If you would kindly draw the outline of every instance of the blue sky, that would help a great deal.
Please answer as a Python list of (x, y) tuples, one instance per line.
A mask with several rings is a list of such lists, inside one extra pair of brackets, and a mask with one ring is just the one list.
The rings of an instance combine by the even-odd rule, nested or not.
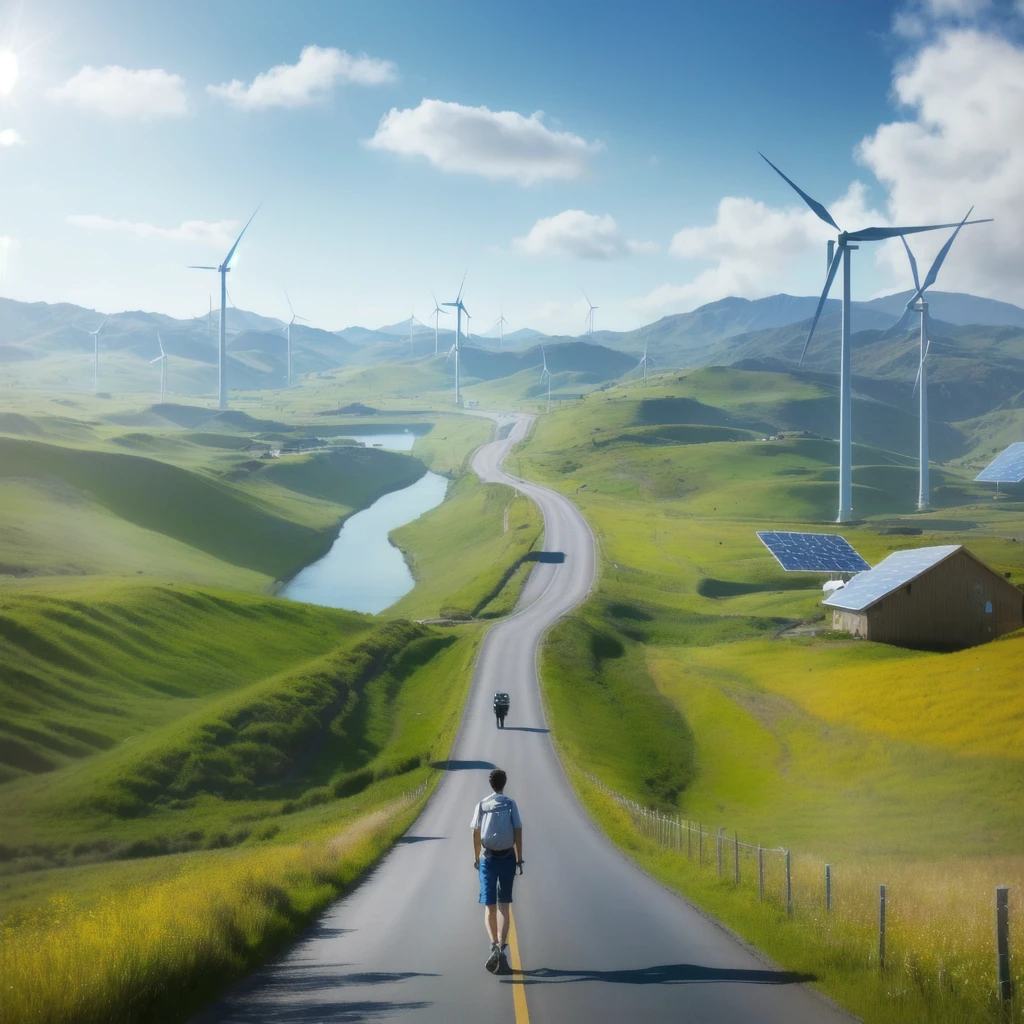
[[(826, 231), (757, 157), (760, 148), (850, 227), (893, 218), (958, 219), (972, 202), (999, 223), (983, 240), (959, 242), (939, 284), (1020, 301), (1020, 203), (1024, 97), (1005, 93), (1024, 71), (1017, 9), (1007, 0), (917, 0), (899, 5), (879, 2), (572, 3), (78, 3), (37, 0), (5, 9), (0, 48), (16, 54), (19, 75), (5, 96), (1, 62), (0, 143), (4, 295), (25, 300), (70, 301), (107, 311), (136, 307), (187, 316), (204, 311), (215, 276), (185, 269), (187, 263), (216, 263), (258, 202), (264, 204), (239, 250), (228, 286), (237, 305), (283, 317), (287, 287), (297, 310), (324, 328), (392, 323), (452, 297), (464, 272), (474, 331), (491, 326), (502, 304), (511, 326), (578, 333), (586, 310), (582, 288), (599, 307), (596, 325), (620, 329), (731, 294), (810, 293), (820, 288)], [(862, 297), (908, 286), (905, 256), (891, 248), (858, 254), (853, 290)]]

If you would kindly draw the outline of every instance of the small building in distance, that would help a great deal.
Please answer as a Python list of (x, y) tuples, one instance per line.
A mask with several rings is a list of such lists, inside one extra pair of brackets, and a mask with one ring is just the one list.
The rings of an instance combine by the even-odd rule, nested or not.
[(868, 640), (906, 647), (932, 649), (961, 649), (983, 643), (1024, 626), (1024, 594), (1002, 576), (985, 565), (960, 544), (903, 550), (892, 554), (876, 566), (853, 577), (847, 585), (826, 597), (822, 604), (833, 611), (833, 628)]

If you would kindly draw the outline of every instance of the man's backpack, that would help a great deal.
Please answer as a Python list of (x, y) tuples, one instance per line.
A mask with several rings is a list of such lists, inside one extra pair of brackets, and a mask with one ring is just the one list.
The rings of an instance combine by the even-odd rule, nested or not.
[(508, 710), (510, 706), (510, 696), (506, 693), (495, 693), (493, 700), (493, 708), (496, 710)]
[(514, 845), (514, 832), (512, 814), (512, 801), (501, 794), (495, 794), (482, 800), (479, 807), (480, 837), (483, 848), (489, 850), (507, 850)]

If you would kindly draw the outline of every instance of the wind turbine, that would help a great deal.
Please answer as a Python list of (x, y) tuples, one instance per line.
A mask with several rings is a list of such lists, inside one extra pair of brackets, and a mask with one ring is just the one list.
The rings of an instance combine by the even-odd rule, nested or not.
[(163, 404), (165, 399), (167, 364), (167, 356), (163, 346), (160, 334), (157, 331), (157, 339), (160, 350), (160, 354), (157, 358), (150, 360), (150, 364), (160, 363), (160, 404)]
[(841, 230), (826, 207), (804, 192), (763, 154), (759, 154), (799, 195), (816, 216), (839, 232), (837, 240), (828, 242), (828, 270), (824, 287), (800, 358), (801, 366), (840, 263), (843, 263), (843, 293), (841, 323), (840, 364), (840, 446), (839, 469), (839, 505), (837, 522), (846, 522), (852, 518), (852, 444), (851, 339), (850, 316), (851, 309), (850, 258), (851, 252), (860, 247), (851, 243), (880, 241), (904, 235), (958, 226), (954, 223), (920, 226), (870, 227), (851, 232)]
[(212, 294), (210, 294), (209, 299), (209, 307), (207, 325), (207, 333), (208, 337), (212, 336)]
[(292, 325), (298, 320), (309, 323), (308, 319), (295, 314), (290, 299), (286, 290), (284, 291), (291, 315), (291, 319), (287, 324), (285, 328), (286, 334), (286, 386), (290, 387), (292, 383), (292, 348), (291, 335)]
[(454, 352), (455, 360), (455, 406), (461, 406), (460, 379), (460, 341), (461, 317), (464, 312), (468, 319), (469, 315), (462, 301), (462, 297), (466, 275), (464, 275), (463, 281), (460, 286), (459, 292), (455, 301), (443, 303), (443, 307), (455, 307), (457, 318), (454, 344), (449, 352), (449, 358)]
[[(648, 367), (648, 341), (645, 336), (645, 341), (642, 358), (637, 365), (638, 369), (641, 365), (643, 368), (643, 385), (647, 387)], [(642, 324), (641, 329), (641, 334), (644, 328)]]
[(109, 313), (100, 325), (96, 329), (89, 332), (92, 335), (94, 344), (94, 393), (98, 393), (99, 354), (99, 335), (109, 318)]
[(928, 304), (924, 297), (926, 290), (935, 282), (939, 271), (957, 235), (970, 216), (973, 206), (937, 254), (923, 282), (919, 280), (917, 262), (905, 238), (900, 236), (906, 251), (914, 281), (915, 291), (898, 321), (890, 329), (891, 334), (896, 331), (912, 310), (920, 313), (920, 341), (919, 366), (914, 388), (919, 390), (919, 493), (917, 505), (918, 510), (928, 509), (930, 502), (928, 419), (926, 361), (930, 348), (928, 324)]
[(541, 345), (543, 365), (542, 372), (539, 383), (543, 385), (547, 381), (547, 411), (550, 412), (551, 408), (551, 374), (546, 363), (546, 353), (543, 345)]
[(228, 392), (226, 374), (226, 312), (227, 298), (226, 275), (230, 270), (230, 263), (244, 234), (260, 207), (258, 206), (256, 210), (246, 223), (224, 260), (219, 266), (190, 265), (190, 269), (214, 270), (220, 274), (221, 290), (221, 304), (219, 330), (218, 369), (218, 407), (223, 410), (227, 408), (228, 402)]
[(503, 310), (500, 306), (500, 315), (495, 324), (499, 330), (499, 350), (503, 350), (503, 328), (508, 322), (503, 314)]
[(447, 310), (442, 309), (437, 302), (436, 298), (431, 291), (432, 298), (435, 304), (434, 310), (432, 314), (435, 318), (435, 357), (438, 353), (438, 333), (439, 315), (449, 315)]
[(585, 324), (589, 324), (588, 334), (592, 336), (594, 331), (594, 311), (600, 307), (593, 305), (584, 291), (583, 293), (589, 307), (588, 315), (585, 318)]

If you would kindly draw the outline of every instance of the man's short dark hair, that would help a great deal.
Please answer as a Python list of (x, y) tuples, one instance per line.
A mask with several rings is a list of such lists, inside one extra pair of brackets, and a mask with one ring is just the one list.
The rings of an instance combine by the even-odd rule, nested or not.
[(507, 776), (505, 771), (499, 768), (495, 768), (489, 774), (489, 781), (492, 788), (495, 792), (502, 792), (507, 782)]

